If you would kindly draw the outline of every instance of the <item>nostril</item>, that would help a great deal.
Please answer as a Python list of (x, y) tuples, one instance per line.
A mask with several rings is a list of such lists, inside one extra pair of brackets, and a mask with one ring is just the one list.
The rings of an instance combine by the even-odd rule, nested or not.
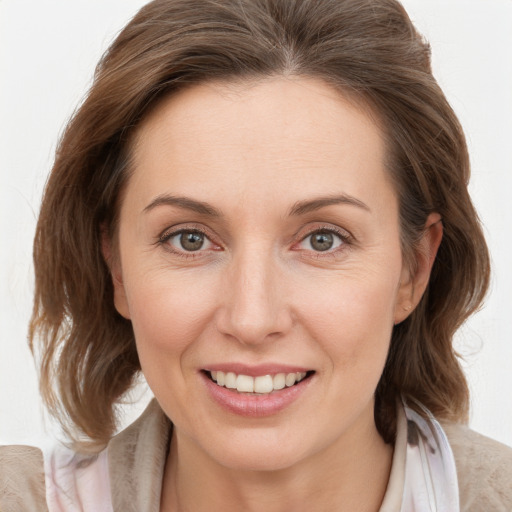
[(223, 334), (234, 338), (243, 344), (250, 345), (268, 342), (273, 342), (278, 338), (288, 333), (293, 325), (289, 314), (285, 311), (280, 312), (259, 310), (257, 306), (253, 308), (238, 305), (232, 309), (227, 309), (219, 313), (216, 320), (216, 326), (218, 331)]

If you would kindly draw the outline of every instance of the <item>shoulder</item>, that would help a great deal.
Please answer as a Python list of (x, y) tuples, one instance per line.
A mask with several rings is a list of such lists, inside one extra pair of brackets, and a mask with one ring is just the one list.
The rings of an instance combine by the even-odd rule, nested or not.
[(442, 424), (454, 454), (458, 477), (461, 506), (461, 511), (481, 512), (496, 511), (512, 511), (512, 448), (484, 436), (473, 431), (463, 424)]
[(132, 424), (112, 439), (109, 445), (109, 460), (113, 510), (157, 510), (160, 502), (160, 496), (163, 476), (172, 426), (169, 419), (165, 415), (157, 402), (153, 399), (149, 404), (143, 414)]
[(47, 511), (45, 489), (45, 482), (43, 456), (42, 452), (37, 448), (28, 446), (14, 445), (12, 446), (0, 446), (0, 511), (5, 512), (12, 512), (22, 510)]
[(110, 510), (110, 492), (106, 451), (101, 452), (93, 456), (76, 453), (62, 445), (56, 443), (48, 446), (43, 453), (40, 449), (28, 446), (0, 446), (0, 512), (14, 512), (27, 511), (48, 512), (48, 510), (76, 510), (89, 511)]

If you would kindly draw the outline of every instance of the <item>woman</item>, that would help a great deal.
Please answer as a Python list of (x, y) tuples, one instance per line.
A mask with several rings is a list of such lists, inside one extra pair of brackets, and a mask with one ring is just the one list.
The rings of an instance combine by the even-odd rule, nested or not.
[[(158, 0), (145, 6), (116, 39), (100, 64), (89, 95), (66, 129), (44, 196), (35, 242), (36, 294), (30, 341), (41, 357), (41, 388), (49, 409), (61, 421), (73, 443), (73, 451), (57, 450), (44, 455), (28, 448), (2, 449), (3, 510), (284, 510), (508, 510), (512, 505), (512, 457), (510, 449), (467, 430), (468, 389), (452, 346), (453, 333), (481, 303), (488, 285), (489, 265), (485, 242), (467, 190), (469, 163), (462, 129), (431, 74), (429, 49), (415, 31), (402, 7), (393, 0), (308, 1), (269, 0), (225, 1)], [(115, 437), (115, 406), (141, 370), (157, 399), (136, 423)]]

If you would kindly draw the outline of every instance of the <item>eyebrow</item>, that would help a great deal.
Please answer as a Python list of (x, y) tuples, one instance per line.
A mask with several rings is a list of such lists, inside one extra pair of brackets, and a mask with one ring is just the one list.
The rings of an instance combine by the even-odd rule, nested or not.
[(163, 194), (158, 196), (148, 205), (144, 208), (143, 212), (146, 213), (159, 206), (165, 205), (178, 207), (184, 209), (190, 210), (202, 215), (205, 215), (213, 217), (221, 217), (222, 215), (219, 210), (207, 203), (189, 198), (180, 196), (174, 196), (166, 194)]
[[(306, 200), (296, 202), (290, 210), (288, 216), (298, 216), (313, 212), (328, 206), (340, 204), (346, 204), (358, 207), (367, 211), (371, 211), (369, 207), (363, 202), (358, 199), (346, 194), (329, 196)], [(146, 213), (159, 206), (165, 205), (172, 206), (193, 211), (199, 214), (214, 217), (222, 217), (221, 212), (211, 205), (205, 202), (192, 199), (187, 197), (163, 194), (158, 196), (148, 205), (144, 208), (143, 212)]]
[(354, 197), (346, 194), (337, 195), (322, 197), (309, 200), (300, 201), (294, 204), (289, 213), (290, 216), (298, 216), (313, 212), (325, 207), (333, 205), (344, 204), (352, 205), (365, 210), (371, 212), (370, 208), (365, 203)]

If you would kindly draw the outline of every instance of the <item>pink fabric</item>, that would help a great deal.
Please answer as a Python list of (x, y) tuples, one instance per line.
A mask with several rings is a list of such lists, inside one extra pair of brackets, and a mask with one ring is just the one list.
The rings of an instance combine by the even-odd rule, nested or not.
[(47, 451), (44, 455), (44, 459), (46, 486), (46, 495), (49, 512), (113, 512), (110, 484), (107, 449), (103, 451), (96, 457), (87, 457), (78, 455), (63, 447), (59, 446)]

